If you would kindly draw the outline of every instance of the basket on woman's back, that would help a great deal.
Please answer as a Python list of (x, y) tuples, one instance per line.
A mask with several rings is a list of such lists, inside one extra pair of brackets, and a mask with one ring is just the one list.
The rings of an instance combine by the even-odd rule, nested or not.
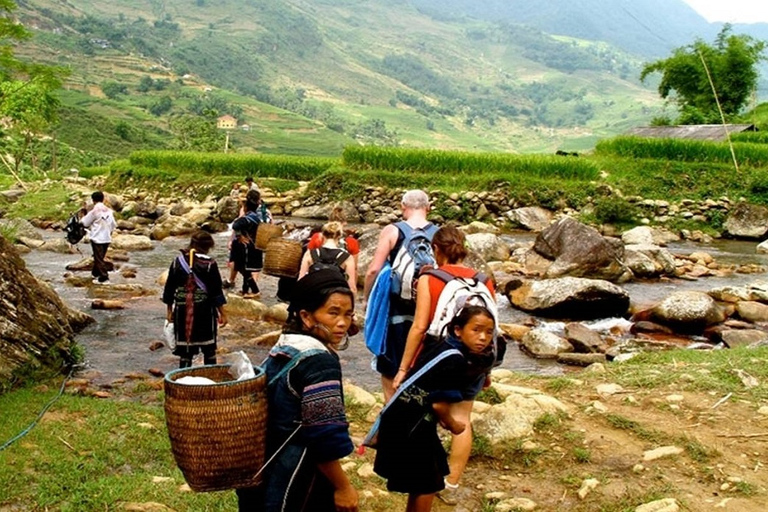
[[(165, 376), (165, 413), (169, 436), (174, 457), (188, 484), (195, 491), (201, 492), (251, 487), (259, 483), (258, 473), (264, 464), (266, 447), (267, 414), (266, 377), (262, 369), (256, 368), (256, 377), (235, 382), (229, 372), (229, 365), (212, 365), (175, 370)], [(186, 376), (205, 377), (217, 383), (197, 385), (181, 384), (175, 381)]]

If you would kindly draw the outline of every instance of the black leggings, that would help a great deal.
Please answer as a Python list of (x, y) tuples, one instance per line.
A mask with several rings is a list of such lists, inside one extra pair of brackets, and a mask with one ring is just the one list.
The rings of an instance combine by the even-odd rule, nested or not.
[(217, 363), (216, 350), (216, 343), (200, 346), (193, 346), (185, 347), (187, 350), (176, 351), (180, 358), (179, 368), (186, 368), (191, 367), (193, 358), (198, 352), (202, 351), (204, 358), (204, 365), (214, 365)]

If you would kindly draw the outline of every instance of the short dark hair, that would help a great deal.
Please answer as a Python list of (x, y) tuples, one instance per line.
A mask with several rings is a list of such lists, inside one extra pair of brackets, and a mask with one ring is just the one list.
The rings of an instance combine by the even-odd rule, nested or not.
[(213, 237), (206, 231), (199, 229), (191, 234), (189, 248), (201, 253), (206, 254), (213, 248), (215, 243)]
[(104, 200), (104, 195), (102, 191), (96, 191), (91, 194), (91, 198), (94, 203), (101, 202), (105, 201)]
[(465, 327), (472, 318), (479, 315), (485, 316), (495, 322), (494, 316), (486, 307), (477, 305), (470, 305), (462, 308), (456, 316), (452, 320), (449, 325), (450, 332), (453, 333), (453, 331), (456, 327), (461, 328)]
[(245, 181), (249, 183), (254, 181), (253, 177), (249, 176), (245, 178)]

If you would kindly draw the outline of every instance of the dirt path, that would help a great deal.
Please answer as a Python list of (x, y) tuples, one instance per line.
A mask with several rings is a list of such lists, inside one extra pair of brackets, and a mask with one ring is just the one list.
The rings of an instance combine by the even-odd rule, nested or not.
[[(536, 504), (536, 511), (634, 511), (637, 506), (662, 498), (676, 498), (682, 511), (722, 510), (755, 512), (768, 510), (768, 415), (758, 414), (758, 404), (743, 400), (728, 400), (713, 408), (723, 396), (704, 392), (680, 392), (676, 386), (653, 389), (628, 389), (612, 395), (598, 394), (596, 386), (611, 382), (606, 376), (581, 374), (574, 379), (521, 378), (512, 384), (544, 390), (570, 407), (570, 415), (547, 415), (536, 422), (534, 435), (510, 445), (491, 447), (476, 441), (473, 456), (464, 478), (461, 504), (452, 508), (437, 502), (434, 511), (468, 511), (517, 510), (496, 505), (512, 498), (524, 498)], [(364, 510), (384, 511), (404, 503), (399, 497), (381, 494), (386, 486), (377, 476), (359, 478), (367, 499)], [(676, 447), (680, 453), (649, 461), (643, 459), (645, 451), (668, 446)], [(367, 474), (366, 463), (372, 463), (375, 453), (369, 450), (362, 459), (354, 458), (354, 467), (347, 467), (353, 474)], [(577, 492), (588, 479), (596, 479), (596, 487), (582, 499)], [(353, 423), (354, 434), (362, 436), (369, 423), (359, 419)]]

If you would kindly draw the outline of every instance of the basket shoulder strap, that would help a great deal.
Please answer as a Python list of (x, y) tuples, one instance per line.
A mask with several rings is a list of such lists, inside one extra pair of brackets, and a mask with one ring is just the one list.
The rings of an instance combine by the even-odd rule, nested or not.
[(327, 352), (325, 349), (310, 349), (299, 353), (292, 358), (283, 367), (268, 383), (268, 387), (272, 385), (302, 361), (307, 358), (315, 355)]

